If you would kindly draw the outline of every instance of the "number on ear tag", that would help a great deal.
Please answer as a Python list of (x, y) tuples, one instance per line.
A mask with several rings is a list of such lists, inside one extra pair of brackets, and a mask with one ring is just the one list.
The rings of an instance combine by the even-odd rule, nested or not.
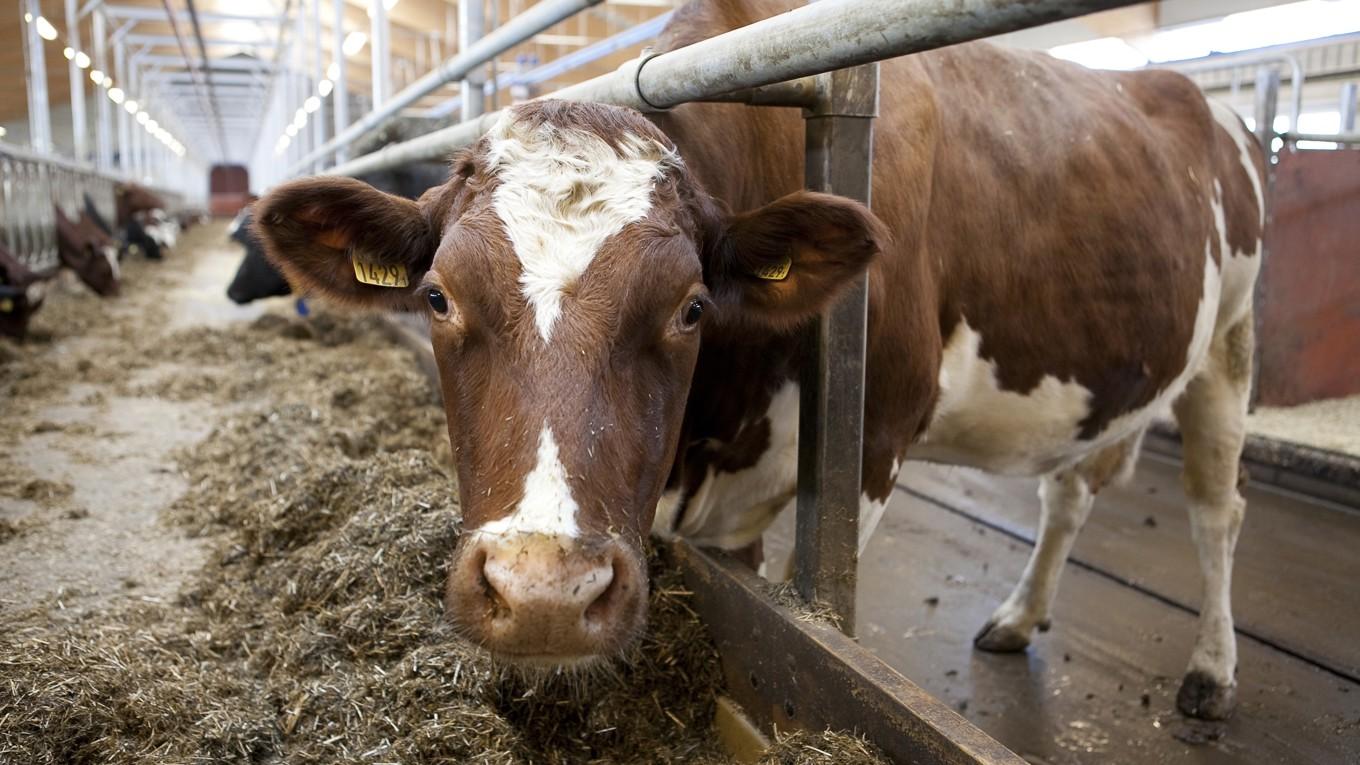
[(763, 280), (780, 281), (786, 279), (791, 269), (792, 262), (790, 257), (786, 256), (781, 262), (769, 265), (756, 270), (753, 274), (758, 278)]
[(356, 279), (362, 283), (376, 286), (394, 288), (403, 288), (409, 286), (409, 281), (406, 268), (403, 264), (387, 264), (368, 262), (353, 255), (352, 262)]

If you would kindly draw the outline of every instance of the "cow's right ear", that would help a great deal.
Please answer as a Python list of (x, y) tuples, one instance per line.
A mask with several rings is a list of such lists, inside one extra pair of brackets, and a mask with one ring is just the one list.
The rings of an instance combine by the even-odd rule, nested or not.
[(424, 301), (413, 290), (430, 266), (439, 242), (438, 222), (430, 219), (419, 203), (382, 192), (361, 181), (347, 178), (309, 178), (282, 184), (256, 203), (253, 232), (263, 242), (268, 259), (281, 270), (296, 291), (321, 295), (353, 305), (396, 310), (420, 310)]

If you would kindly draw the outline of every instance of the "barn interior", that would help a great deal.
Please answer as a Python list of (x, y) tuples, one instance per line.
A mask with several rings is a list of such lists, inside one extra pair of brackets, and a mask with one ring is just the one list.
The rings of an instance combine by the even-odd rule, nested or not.
[[(647, 634), (609, 669), (587, 676), (526, 677), (458, 641), (442, 617), (447, 559), (462, 518), (427, 322), (363, 313), (247, 275), (244, 258), (269, 271), (246, 217), (256, 199), (292, 179), (339, 171), (410, 199), (445, 181), (450, 144), (429, 142), (509, 106), (609, 76), (643, 57), (683, 3), (667, 0), (21, 0), (0, 26), (0, 68), (15, 85), (0, 92), (0, 522), (0, 762), (671, 762), (868, 763), (905, 761), (892, 741), (916, 738), (920, 762), (1141, 763), (1360, 763), (1360, 235), (1360, 0), (1179, 0), (1079, 3), (988, 39), (1104, 70), (1176, 70), (1241, 116), (1268, 156), (1266, 254), (1255, 292), (1257, 348), (1240, 487), (1247, 504), (1232, 581), (1240, 688), (1229, 720), (1193, 720), (1177, 710), (1177, 694), (1202, 603), (1201, 574), (1182, 487), (1182, 440), (1168, 411), (1152, 422), (1132, 481), (1106, 489), (1068, 557), (1049, 628), (1017, 654), (978, 651), (973, 639), (1022, 574), (1039, 538), (1037, 481), (918, 461), (904, 464), (877, 531), (851, 565), (851, 620), (837, 622), (799, 598), (777, 573), (791, 568), (797, 522), (792, 500), (764, 536), (759, 597), (839, 660), (849, 651), (920, 694), (920, 706), (853, 722), (790, 699), (758, 712), (743, 701), (775, 671), (799, 679), (829, 707), (864, 694), (831, 690), (817, 662), (745, 669), (752, 647), (734, 657), (686, 550), (655, 542)], [(112, 291), (59, 257), (51, 202), (60, 214), (118, 220)], [(121, 227), (134, 187), (157, 200), (131, 216), (142, 240)], [(923, 733), (900, 720), (939, 719)], [(753, 618), (750, 641), (771, 638)]]

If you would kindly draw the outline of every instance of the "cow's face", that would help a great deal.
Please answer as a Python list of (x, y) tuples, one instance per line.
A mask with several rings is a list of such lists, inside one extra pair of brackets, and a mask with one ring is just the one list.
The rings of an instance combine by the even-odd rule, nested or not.
[(464, 534), (451, 564), (446, 599), (449, 614), (464, 635), (500, 656), (528, 664), (567, 666), (616, 652), (635, 636), (645, 617), (646, 589), (643, 544), (674, 455), (701, 336), (711, 332), (787, 332), (818, 312), (851, 277), (862, 272), (882, 241), (881, 226), (855, 202), (802, 192), (745, 215), (727, 217), (698, 186), (666, 137), (634, 111), (596, 105), (538, 102), (514, 108), (477, 146), (458, 157), (451, 180), (413, 203), (344, 179), (314, 179), (284, 185), (260, 202), (257, 229), (271, 258), (293, 282), (346, 301), (423, 312), (429, 316), (462, 499)]
[(57, 205), (56, 218), (58, 249), (62, 264), (76, 273), (79, 278), (96, 293), (102, 296), (112, 296), (120, 293), (120, 278), (117, 248), (112, 240), (83, 216), (73, 223)]

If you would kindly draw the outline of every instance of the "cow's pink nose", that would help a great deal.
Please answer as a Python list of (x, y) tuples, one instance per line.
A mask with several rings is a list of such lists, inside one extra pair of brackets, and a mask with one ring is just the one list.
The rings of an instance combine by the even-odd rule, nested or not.
[(536, 534), (474, 537), (450, 571), (446, 602), (449, 613), (471, 639), (504, 658), (535, 663), (561, 664), (613, 651), (626, 642), (641, 621), (644, 582), (636, 555), (615, 539), (584, 546), (572, 539)]

